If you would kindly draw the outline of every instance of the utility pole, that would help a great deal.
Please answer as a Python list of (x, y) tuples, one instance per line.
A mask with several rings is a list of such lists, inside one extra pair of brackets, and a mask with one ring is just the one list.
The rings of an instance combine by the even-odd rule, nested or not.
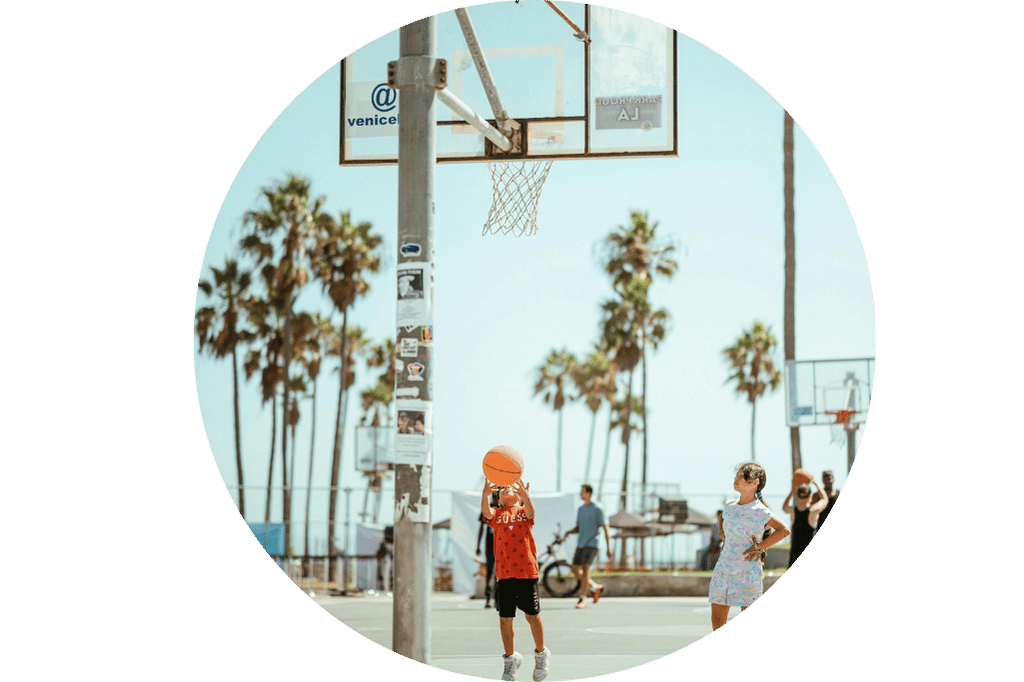
[(436, 59), (436, 17), (432, 16), (405, 26), (400, 30), (400, 60), (388, 64), (388, 85), (399, 92), (398, 227), (396, 342), (400, 350), (395, 383), (396, 407), (420, 422), (424, 431), (396, 435), (394, 538), (393, 555), (393, 651), (429, 665), (432, 580), (431, 508), (432, 430), (432, 388), (434, 217), (436, 133), (436, 91), (444, 86), (444, 62)]
[[(788, 111), (784, 111), (784, 137), (783, 141), (784, 161), (784, 236), (785, 261), (784, 268), (785, 275), (784, 298), (784, 357), (786, 361), (795, 361), (795, 223), (794, 200), (793, 119)], [(791, 426), (790, 431), (792, 471), (802, 468), (799, 426)]]

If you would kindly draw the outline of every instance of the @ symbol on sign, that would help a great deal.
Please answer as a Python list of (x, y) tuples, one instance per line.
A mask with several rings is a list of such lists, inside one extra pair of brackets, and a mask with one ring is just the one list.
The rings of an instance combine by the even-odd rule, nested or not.
[(392, 89), (385, 83), (380, 83), (373, 90), (371, 96), (371, 103), (376, 110), (383, 112), (388, 112), (395, 108), (397, 97), (397, 91)]

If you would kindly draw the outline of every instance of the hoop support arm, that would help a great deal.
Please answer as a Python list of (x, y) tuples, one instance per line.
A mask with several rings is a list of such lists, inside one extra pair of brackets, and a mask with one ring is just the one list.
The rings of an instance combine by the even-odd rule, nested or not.
[[(513, 149), (513, 143), (487, 121), (475, 113), (472, 109), (445, 87), (436, 91), (437, 98), (449, 107), (455, 113), (480, 132), (503, 151), (507, 152)], [(510, 118), (509, 123), (514, 123)]]
[(473, 25), (468, 12), (464, 7), (455, 10), (459, 22), (468, 47), (478, 72), (484, 90), (487, 96), (499, 128), (504, 135), (510, 135), (511, 131), (507, 123), (509, 119), (507, 114), (500, 101), (500, 97), (486, 61), (485, 57), (477, 39)]

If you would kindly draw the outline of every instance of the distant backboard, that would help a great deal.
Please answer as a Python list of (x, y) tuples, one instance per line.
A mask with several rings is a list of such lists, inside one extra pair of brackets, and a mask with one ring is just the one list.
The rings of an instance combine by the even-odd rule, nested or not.
[[(612, 9), (559, 1), (556, 7), (591, 38), (589, 43), (576, 37), (576, 31), (545, 2), (504, 2), (466, 8), (506, 114), (522, 125), (524, 158), (557, 158), (677, 156), (677, 37), (675, 31), (655, 22)], [(340, 165), (397, 163), (399, 91), (387, 86), (388, 63), (400, 57), (398, 29), (356, 51), (341, 63)], [(447, 61), (447, 89), (493, 126), (495, 118), (455, 12), (437, 15), (437, 58)], [(480, 133), (438, 100), (435, 104), (437, 121), (436, 150), (438, 162), (482, 161), (493, 151)]]
[(682, 498), (659, 498), (659, 521), (665, 523), (679, 524), (686, 523), (688, 516), (688, 504), (686, 499)]
[(799, 361), (789, 361), (785, 362), (784, 381), (786, 400), (786, 419), (789, 426), (836, 424), (837, 418), (833, 413), (842, 410), (852, 410), (849, 420), (850, 424), (861, 424), (866, 421), (869, 409), (874, 368), (874, 358), (857, 358)]
[(367, 426), (356, 426), (355, 431), (355, 450), (356, 470), (363, 472), (383, 471), (394, 467), (395, 461), (395, 443), (396, 427), (392, 425), (379, 427)]

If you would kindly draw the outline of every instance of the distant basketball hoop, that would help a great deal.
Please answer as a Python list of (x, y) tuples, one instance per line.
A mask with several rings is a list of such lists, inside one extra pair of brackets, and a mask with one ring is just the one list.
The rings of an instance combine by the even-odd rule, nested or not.
[(846, 430), (854, 430), (859, 426), (856, 424), (851, 425), (851, 417), (858, 411), (842, 409), (840, 410), (826, 410), (824, 414), (835, 416), (836, 420), (831, 426), (831, 442), (834, 444), (845, 443), (847, 438)]
[(784, 380), (786, 400), (786, 422), (789, 427), (799, 427), (817, 425), (830, 427), (830, 442), (834, 445), (846, 447), (848, 471), (852, 467), (859, 435), (863, 435), (862, 426), (866, 424), (869, 412), (874, 374), (874, 357), (812, 360), (787, 360), (785, 364)]

